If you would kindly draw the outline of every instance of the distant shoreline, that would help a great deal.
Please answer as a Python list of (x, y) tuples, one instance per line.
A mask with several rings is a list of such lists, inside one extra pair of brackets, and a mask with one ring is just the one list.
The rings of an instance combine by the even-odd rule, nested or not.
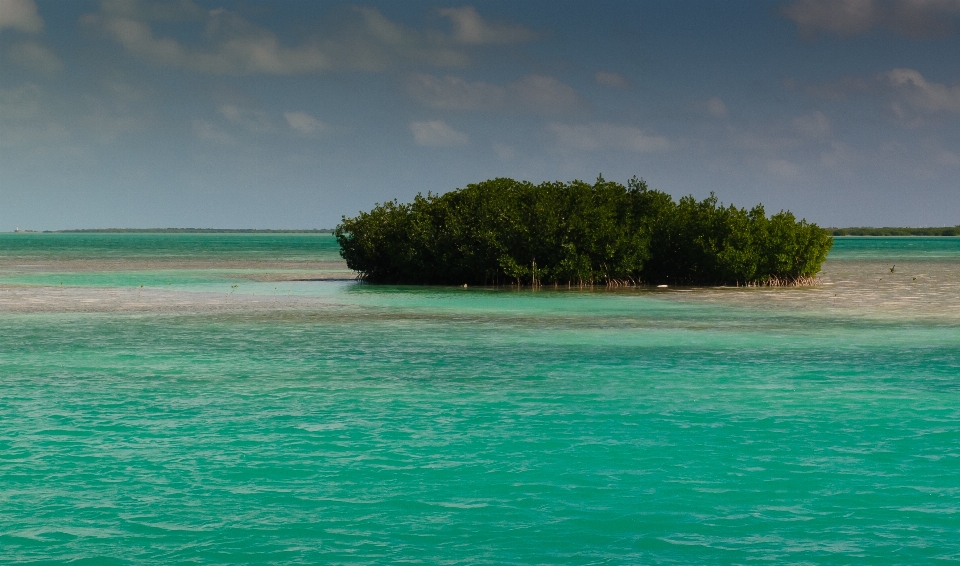
[[(45, 230), (41, 233), (228, 233), (249, 234), (277, 234), (300, 233), (332, 233), (334, 229), (222, 229), (200, 228), (149, 228), (145, 229), (127, 228), (107, 228), (103, 229), (80, 229), (58, 230)], [(20, 232), (40, 233), (42, 232), (21, 230)]]
[[(96, 228), (92, 229), (38, 230), (20, 229), (10, 233), (155, 233), (173, 233), (250, 234), (326, 234), (333, 233), (334, 229), (230, 229), (196, 228)], [(906, 227), (887, 227), (877, 228), (869, 227), (825, 228), (833, 236), (960, 236), (960, 226), (950, 227), (910, 228)]]
[(953, 227), (908, 228), (904, 227), (887, 227), (879, 228), (865, 227), (843, 228), (829, 228), (825, 229), (833, 236), (960, 236), (960, 226)]

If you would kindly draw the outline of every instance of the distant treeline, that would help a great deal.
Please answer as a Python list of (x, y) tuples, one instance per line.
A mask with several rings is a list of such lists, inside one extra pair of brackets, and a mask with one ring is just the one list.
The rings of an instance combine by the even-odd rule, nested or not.
[(960, 226), (950, 227), (911, 228), (895, 227), (874, 228), (866, 227), (842, 228), (829, 228), (833, 236), (960, 236)]
[(690, 195), (675, 202), (670, 195), (649, 189), (644, 181), (632, 178), (626, 186), (600, 178), (592, 185), (581, 181), (534, 184), (500, 177), (441, 195), (417, 195), (412, 203), (387, 202), (353, 218), (344, 218), (334, 232), (348, 266), (369, 282), (417, 284), (526, 285), (625, 285), (648, 284), (691, 285), (786, 285), (810, 282), (820, 269), (833, 241), (827, 231), (783, 211), (768, 217), (760, 204), (750, 210), (720, 205), (713, 195), (699, 202)]
[(197, 228), (152, 228), (148, 229), (126, 228), (107, 228), (103, 229), (81, 229), (46, 231), (43, 233), (236, 233), (249, 234), (298, 233), (332, 233), (334, 229), (305, 229), (301, 230), (291, 229), (219, 229)]

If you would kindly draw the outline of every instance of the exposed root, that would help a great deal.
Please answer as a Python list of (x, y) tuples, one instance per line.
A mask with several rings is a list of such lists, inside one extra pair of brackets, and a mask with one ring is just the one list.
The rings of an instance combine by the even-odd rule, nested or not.
[(640, 284), (632, 278), (628, 278), (626, 279), (608, 278), (606, 281), (606, 288), (632, 287)]
[(822, 281), (819, 277), (813, 276), (801, 276), (794, 278), (772, 276), (764, 282), (750, 284), (747, 286), (770, 287), (790, 287), (813, 286), (821, 285)]

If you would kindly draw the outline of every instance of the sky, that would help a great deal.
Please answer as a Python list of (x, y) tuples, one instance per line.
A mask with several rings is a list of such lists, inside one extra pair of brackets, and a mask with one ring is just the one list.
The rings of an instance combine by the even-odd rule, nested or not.
[(0, 231), (115, 227), (326, 228), (386, 200), (408, 201), (418, 193), (441, 193), (498, 176), (539, 182), (643, 177), (650, 187), (676, 196), (716, 194), (722, 202), (748, 208), (761, 202), (769, 213), (785, 209), (822, 226), (952, 226), (960, 224), (960, 0), (610, 1), (359, 2), (219, 0), (0, 0)]

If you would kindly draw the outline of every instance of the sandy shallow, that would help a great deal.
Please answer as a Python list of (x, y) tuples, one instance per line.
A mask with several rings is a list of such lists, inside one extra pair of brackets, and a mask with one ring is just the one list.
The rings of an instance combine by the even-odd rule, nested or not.
[[(235, 270), (229, 277), (259, 282), (280, 282), (297, 286), (292, 294), (286, 292), (254, 294), (232, 291), (229, 282), (224, 281), (224, 292), (214, 292), (150, 287), (66, 286), (0, 284), (0, 313), (141, 312), (220, 312), (304, 309), (356, 306), (355, 299), (329, 292), (327, 285), (341, 285), (356, 278), (343, 262), (305, 262), (87, 261), (71, 260), (38, 264), (0, 265), (0, 274), (23, 273), (28, 269), (42, 272), (111, 272), (149, 270)], [(827, 261), (821, 274), (822, 285), (803, 288), (649, 288), (609, 290), (599, 289), (571, 292), (644, 296), (685, 305), (701, 304), (726, 308), (782, 312), (792, 316), (836, 316), (883, 321), (940, 321), (945, 324), (960, 324), (960, 268), (952, 261), (912, 261), (899, 263), (893, 273), (886, 262), (855, 260)], [(527, 289), (513, 290), (518, 293), (568, 293), (572, 291), (545, 288), (537, 291)], [(466, 292), (483, 293), (484, 289), (471, 288)], [(438, 292), (460, 292), (439, 288)]]
[(121, 288), (0, 285), (0, 313), (68, 313), (155, 312), (159, 313), (176, 312), (225, 312), (259, 310), (292, 309), (320, 306), (328, 302), (315, 297), (251, 295), (247, 294), (175, 291), (145, 288), (145, 289)]

